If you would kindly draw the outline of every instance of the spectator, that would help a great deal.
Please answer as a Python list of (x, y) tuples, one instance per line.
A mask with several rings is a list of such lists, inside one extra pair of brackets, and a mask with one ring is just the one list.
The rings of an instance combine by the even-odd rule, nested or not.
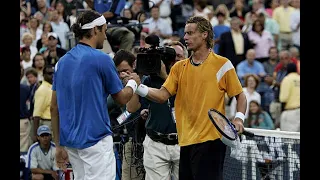
[(201, 16), (207, 19), (209, 19), (208, 14), (211, 12), (207, 6), (207, 1), (205, 0), (196, 0), (198, 1), (194, 1), (194, 5), (193, 16)]
[(58, 1), (57, 3), (56, 1), (55, 8), (57, 11), (59, 17), (58, 18), (60, 22), (64, 22), (68, 24), (68, 27), (70, 27), (70, 23), (68, 14), (66, 13), (64, 3), (63, 5), (62, 1)]
[(249, 32), (252, 30), (253, 22), (257, 20), (258, 20), (258, 16), (255, 12), (251, 12), (250, 17), (249, 15), (250, 21), (247, 21), (242, 28), (242, 32), (248, 33)]
[(251, 18), (253, 13), (256, 14), (258, 14), (262, 12), (265, 12), (264, 6), (262, 2), (262, 0), (252, 0), (252, 4), (251, 11), (250, 10), (247, 14), (246, 12), (245, 19), (245, 24), (252, 24), (253, 22)]
[(263, 110), (260, 106), (259, 102), (253, 100), (249, 102), (249, 114), (247, 119), (245, 120), (244, 125), (246, 127), (251, 128), (266, 129), (270, 130), (274, 130), (274, 125), (273, 121), (268, 113)]
[(254, 74), (261, 78), (265, 77), (266, 73), (264, 70), (263, 64), (256, 60), (255, 57), (255, 50), (253, 49), (249, 49), (247, 52), (246, 59), (238, 64), (236, 68), (237, 74), (239, 78), (242, 85), (244, 84), (245, 77), (249, 74)]
[(124, 9), (123, 12), (123, 17), (127, 18), (128, 20), (132, 20), (133, 19), (133, 15), (130, 9)]
[(23, 34), (27, 32), (29, 32), (27, 25), (28, 21), (28, 19), (26, 13), (24, 11), (20, 11), (20, 45), (22, 45), (23, 44), (22, 39)]
[[(114, 27), (110, 28), (107, 28), (107, 34), (108, 38), (104, 43), (102, 51), (108, 53), (115, 51), (119, 49), (124, 49), (130, 51), (132, 50), (135, 39), (135, 37), (134, 33), (129, 30), (128, 28), (124, 27)], [(103, 14), (106, 19), (106, 21), (116, 25), (117, 21), (117, 20), (125, 6), (125, 0), (123, 0), (115, 1), (119, 3), (113, 3), (114, 0), (111, 0), (106, 3), (103, 2), (99, 0), (93, 0), (94, 6), (95, 7), (91, 7), (101, 14)]]
[[(283, 79), (287, 74), (287, 66), (291, 61), (291, 59), (289, 51), (285, 50), (281, 50), (279, 54), (280, 58), (280, 61), (276, 67), (274, 72), (273, 74), (273, 78), (274, 80), (272, 85), (274, 93), (274, 100), (271, 102), (269, 111), (275, 123), (275, 127), (278, 128), (280, 127), (280, 117), (282, 110), (283, 106), (279, 100), (280, 86), (281, 82)], [(282, 67), (278, 69), (277, 68), (277, 67)]]
[[(216, 11), (216, 14), (220, 12), (223, 12), (221, 13), (225, 14), (225, 18), (224, 25), (231, 27), (230, 26), (230, 14), (228, 9), (226, 5), (224, 4), (219, 4), (217, 7), (215, 13)], [(213, 27), (217, 25), (218, 23), (217, 17), (216, 16), (214, 17), (210, 20), (210, 22)]]
[(260, 85), (258, 91), (261, 95), (261, 106), (265, 112), (266, 111), (269, 112), (271, 102), (274, 100), (274, 92), (271, 86), (274, 80), (273, 73), (275, 68), (278, 63), (278, 49), (275, 47), (271, 47), (269, 50), (269, 59), (263, 63), (264, 69), (266, 73), (266, 75), (262, 80), (264, 81), (260, 83)]
[(279, 61), (278, 56), (278, 49), (275, 47), (271, 47), (269, 50), (269, 57), (268, 61), (266, 61), (263, 63), (264, 69), (267, 75), (272, 77), (273, 75), (273, 71), (274, 73), (275, 68)]
[(26, 69), (30, 67), (32, 67), (33, 61), (31, 59), (31, 52), (29, 47), (23, 47), (21, 50), (21, 52), (22, 62), (21, 62), (24, 69)]
[(265, 30), (264, 29), (264, 24), (262, 24), (262, 22), (258, 20), (254, 21), (252, 29), (249, 33), (248, 31), (248, 37), (252, 44), (253, 44), (256, 54), (256, 60), (257, 60), (262, 63), (263, 63), (268, 60), (268, 53), (270, 48), (275, 46), (271, 33)]
[(276, 20), (279, 25), (279, 31), (280, 29), (279, 37), (280, 49), (283, 50), (287, 49), (291, 46), (293, 45), (292, 38), (292, 31), (290, 27), (290, 19), (291, 15), (295, 10), (296, 9), (290, 6), (289, 5), (289, 0), (280, 0), (280, 3), (281, 5), (275, 9), (274, 10), (272, 18)]
[(233, 8), (230, 11), (230, 16), (231, 18), (236, 16), (237, 18), (238, 16), (239, 20), (240, 18), (243, 24), (245, 20), (245, 15), (247, 12), (246, 8), (245, 10), (244, 2), (243, 1), (245, 0), (235, 0)]
[(36, 47), (32, 45), (33, 41), (33, 35), (29, 32), (27, 32), (23, 34), (22, 37), (22, 43), (24, 43), (20, 46), (21, 48), (26, 47), (30, 49), (30, 58), (33, 59), (33, 58), (38, 51)]
[(44, 0), (37, 0), (37, 7), (38, 11), (37, 12), (39, 11), (43, 16), (43, 21), (47, 21), (51, 20), (49, 18), (49, 9), (46, 5), (46, 1)]
[[(294, 48), (290, 48), (289, 50), (291, 49), (291, 51), (287, 51), (289, 54), (289, 62), (284, 61), (286, 62), (283, 63), (283, 61), (281, 61), (277, 64), (275, 68), (275, 72), (273, 73), (277, 73), (279, 70), (283, 68), (283, 64), (286, 63), (290, 63), (291, 62), (297, 65), (298, 63), (298, 61), (297, 57), (300, 56), (298, 50), (297, 52), (297, 48), (293, 47)], [(297, 69), (298, 73), (300, 73), (300, 69)]]
[(284, 131), (299, 132), (300, 132), (300, 76), (297, 72), (297, 68), (295, 64), (290, 62), (287, 66), (287, 76), (284, 77), (280, 85), (280, 92), (279, 99), (281, 103), (284, 103), (284, 110), (281, 114), (280, 121), (280, 130)]
[[(51, 103), (52, 87), (52, 79), (54, 71), (54, 70), (53, 66), (48, 65), (44, 68), (43, 73), (44, 79), (39, 87), (35, 93), (34, 98), (34, 107), (33, 116), (34, 130), (36, 131), (40, 125), (47, 125), (50, 129), (52, 132), (51, 123), (51, 118), (50, 107)], [(37, 138), (33, 137), (33, 141), (35, 142)], [(34, 134), (38, 134), (35, 131)]]
[(83, 0), (85, 1), (81, 0), (82, 1), (76, 0), (58, 0), (61, 1), (63, 3), (65, 8), (64, 9), (66, 15), (70, 16), (72, 14), (72, 10), (79, 9), (85, 9), (84, 4), (84, 2), (89, 3), (91, 3), (88, 1), (94, 1), (92, 0)]
[(273, 19), (269, 17), (264, 13), (259, 13), (258, 16), (258, 20), (261, 21), (262, 24), (264, 24), (264, 29), (269, 32), (270, 32), (274, 41), (275, 46), (277, 46), (278, 42), (279, 30), (279, 26), (277, 22)]
[(157, 35), (160, 39), (160, 45), (162, 45), (163, 40), (170, 37), (172, 34), (172, 28), (163, 18), (159, 17), (159, 8), (156, 6), (155, 6), (151, 8), (151, 18), (150, 18), (144, 21), (149, 24), (143, 26), (146, 27), (147, 27), (149, 31), (149, 34), (153, 34)]
[(143, 1), (141, 0), (133, 0), (133, 3), (130, 8), (131, 11), (133, 16), (133, 19), (137, 19), (137, 17), (140, 12), (144, 10), (143, 7)]
[(34, 15), (34, 18), (38, 20), (40, 23), (39, 28), (42, 29), (43, 28), (43, 24), (45, 21), (44, 22), (44, 17), (42, 13), (38, 11), (38, 13), (37, 11)]
[(279, 5), (279, 0), (270, 0), (269, 5), (268, 3), (268, 8), (265, 9), (265, 10), (269, 17), (272, 17), (273, 15), (273, 10), (278, 7), (279, 7), (280, 3)]
[(32, 67), (35, 68), (36, 71), (38, 75), (37, 77), (38, 81), (42, 81), (43, 79), (43, 70), (45, 66), (45, 61), (43, 55), (41, 53), (37, 53), (33, 59), (33, 62)]
[(53, 10), (52, 13), (51, 25), (53, 30), (58, 36), (60, 40), (61, 44), (61, 48), (65, 49), (69, 49), (68, 44), (67, 33), (71, 31), (70, 30), (69, 25), (65, 22), (64, 22), (59, 19), (59, 15), (57, 10)]
[(218, 20), (218, 24), (217, 25), (213, 27), (214, 37), (214, 52), (217, 54), (219, 54), (219, 42), (221, 34), (225, 33), (223, 32), (228, 32), (230, 31), (230, 27), (225, 25), (224, 26), (225, 19), (225, 17), (226, 19), (225, 14), (221, 13), (223, 12), (218, 12), (216, 16)]
[(64, 49), (57, 46), (58, 40), (58, 35), (55, 33), (53, 32), (48, 34), (48, 47), (43, 54), (46, 60), (46, 64), (48, 65), (52, 65), (54, 66), (59, 60), (62, 56), (66, 54), (67, 51)]
[[(159, 17), (163, 19), (171, 28), (172, 30), (172, 21), (170, 17), (171, 13), (171, 6), (173, 2), (172, 0), (151, 0), (149, 1), (154, 3), (154, 6), (157, 6), (159, 10)], [(151, 8), (151, 12), (152, 10), (153, 5)]]
[(56, 151), (54, 143), (51, 142), (51, 133), (49, 127), (45, 125), (41, 125), (37, 130), (37, 141), (39, 141), (31, 145), (28, 151), (28, 157), (27, 155), (26, 165), (31, 171), (33, 180), (40, 180), (52, 179), (57, 180), (59, 179), (58, 172), (59, 169), (57, 168), (55, 160), (55, 151)]
[[(245, 118), (247, 119), (249, 114), (249, 102), (253, 101), (251, 100), (256, 100), (260, 105), (261, 103), (261, 96), (256, 90), (259, 84), (259, 79), (257, 75), (253, 74), (248, 74), (245, 78), (243, 91), (246, 96), (247, 100), (247, 109), (245, 114)], [(237, 102), (236, 98), (232, 98), (230, 106), (230, 114), (229, 119), (233, 119), (236, 113), (236, 106)]]
[(232, 63), (235, 68), (239, 63), (245, 59), (245, 54), (248, 52), (246, 51), (252, 47), (252, 46), (250, 42), (246, 33), (242, 33), (240, 28), (241, 20), (237, 17), (233, 17), (231, 20), (231, 30), (230, 32), (226, 32), (222, 34), (221, 35), (219, 43), (219, 55), (223, 56), (229, 59)]
[(29, 31), (33, 36), (32, 46), (33, 46), (37, 47), (36, 46), (37, 41), (41, 38), (41, 34), (43, 33), (42, 29), (40, 27), (40, 21), (33, 17), (33, 18), (30, 19), (30, 22)]
[[(31, 125), (29, 119), (30, 115), (28, 110), (27, 103), (29, 99), (30, 93), (30, 88), (26, 85), (20, 83), (20, 152), (27, 152), (29, 147), (31, 144), (31, 140), (30, 135)], [(20, 63), (20, 82), (24, 74), (24, 70), (22, 65)]]
[(291, 2), (295, 2), (296, 10), (291, 14), (290, 19), (290, 27), (292, 31), (292, 39), (293, 45), (299, 49), (300, 51), (300, 0), (294, 0)]
[(26, 0), (20, 0), (20, 11), (23, 11), (26, 15), (28, 18), (31, 14), (31, 5), (30, 1)]

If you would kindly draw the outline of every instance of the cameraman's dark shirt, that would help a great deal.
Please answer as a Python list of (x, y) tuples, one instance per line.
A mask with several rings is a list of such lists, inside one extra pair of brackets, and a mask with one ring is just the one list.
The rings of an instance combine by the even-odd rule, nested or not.
[[(175, 133), (177, 132), (176, 127), (176, 123), (175, 123), (171, 113), (171, 108), (175, 106), (174, 105), (175, 96), (171, 96), (168, 101), (162, 104), (156, 103), (145, 98), (141, 98), (141, 103), (144, 107), (142, 108), (146, 108), (146, 105), (150, 105), (149, 110), (149, 116), (146, 121), (145, 128), (151, 130), (156, 131), (165, 134), (171, 133)], [(143, 82), (146, 86), (156, 88), (161, 88), (161, 87), (164, 82), (164, 80), (157, 76), (153, 76), (149, 78), (146, 78)]]

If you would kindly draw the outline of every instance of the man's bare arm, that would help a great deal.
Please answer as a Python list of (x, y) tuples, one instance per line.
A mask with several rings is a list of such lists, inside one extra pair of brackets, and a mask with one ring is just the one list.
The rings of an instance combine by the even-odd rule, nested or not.
[(114, 94), (111, 95), (114, 100), (120, 105), (124, 105), (128, 103), (132, 97), (133, 95), (133, 89), (130, 87), (126, 87), (124, 88), (120, 91), (118, 93)]
[(140, 109), (141, 105), (141, 103), (139, 101), (139, 96), (136, 94), (134, 94), (131, 99), (126, 105), (127, 109), (128, 112), (133, 113)]
[(244, 115), (246, 112), (247, 104), (247, 100), (245, 95), (243, 92), (239, 94), (235, 96), (235, 97), (237, 101), (237, 112), (242, 112)]
[(51, 107), (50, 108), (51, 115), (52, 131), (53, 129), (54, 142), (56, 146), (60, 146), (59, 128), (59, 115), (57, 102), (56, 91), (52, 91)]
[(171, 96), (171, 95), (167, 89), (163, 87), (159, 88), (161, 89), (153, 88), (148, 88), (148, 93), (146, 97), (148, 99), (157, 103), (163, 103), (167, 101)]
[(239, 133), (241, 133), (245, 130), (244, 129), (243, 123), (245, 119), (245, 114), (247, 106), (247, 100), (245, 94), (243, 92), (239, 94), (235, 96), (235, 97), (237, 101), (237, 108), (236, 106), (237, 112), (234, 119), (232, 121), (236, 128)]

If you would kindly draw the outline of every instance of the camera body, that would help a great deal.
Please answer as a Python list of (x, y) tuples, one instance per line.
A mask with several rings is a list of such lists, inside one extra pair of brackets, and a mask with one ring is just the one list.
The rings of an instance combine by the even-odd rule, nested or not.
[(167, 73), (169, 72), (169, 65), (173, 62), (175, 61), (176, 53), (174, 49), (174, 48), (162, 46), (159, 46), (159, 37), (155, 35), (151, 35), (145, 38), (145, 40), (147, 44), (151, 45), (151, 47), (147, 48), (143, 47), (139, 48), (137, 55), (136, 72), (140, 74), (147, 75), (156, 75), (160, 73), (161, 69), (161, 60), (162, 60), (166, 67)]

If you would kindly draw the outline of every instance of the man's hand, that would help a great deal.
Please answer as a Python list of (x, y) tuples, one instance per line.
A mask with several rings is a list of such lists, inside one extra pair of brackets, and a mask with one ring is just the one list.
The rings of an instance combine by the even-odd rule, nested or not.
[(147, 119), (149, 111), (148, 109), (143, 109), (140, 113), (142, 119), (145, 120)]
[(136, 73), (131, 73), (130, 76), (131, 79), (135, 80), (138, 86), (140, 85), (141, 81), (139, 75)]
[(56, 146), (56, 160), (57, 166), (59, 169), (66, 170), (67, 166), (67, 165), (69, 162), (67, 151), (62, 147), (60, 146)]
[(163, 80), (167, 80), (166, 79), (168, 75), (166, 71), (166, 67), (162, 60), (161, 61), (161, 69), (159, 75)]
[(233, 119), (232, 123), (234, 124), (236, 129), (239, 134), (241, 134), (244, 130), (243, 122), (240, 118), (237, 118)]
[(120, 72), (119, 76), (122, 81), (123, 85), (125, 86), (127, 84), (128, 80), (130, 80), (131, 79), (130, 74), (132, 74), (128, 71), (126, 72)]

